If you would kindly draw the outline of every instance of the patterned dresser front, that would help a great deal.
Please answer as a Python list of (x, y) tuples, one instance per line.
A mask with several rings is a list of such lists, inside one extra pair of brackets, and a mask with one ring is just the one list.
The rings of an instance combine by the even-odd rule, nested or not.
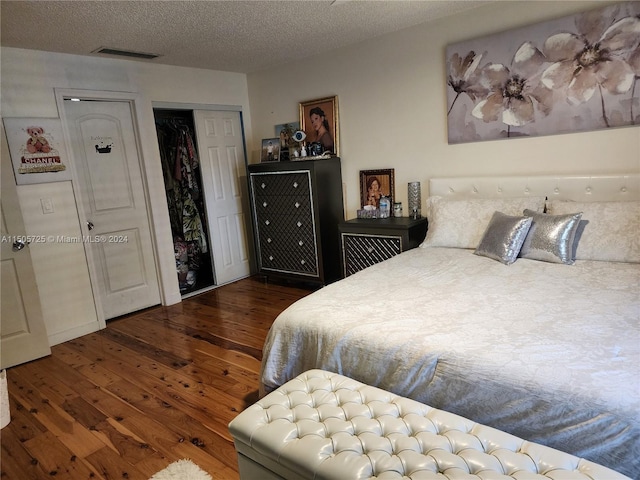
[(370, 266), (390, 258), (402, 252), (402, 236), (376, 236), (361, 234), (348, 234), (344, 233), (342, 237), (343, 243), (343, 248), (345, 276), (348, 276)]
[(389, 259), (402, 252), (418, 246), (425, 239), (427, 228), (427, 218), (412, 219), (407, 217), (390, 217), (381, 219), (354, 219), (344, 222), (339, 225), (342, 247), (342, 257), (343, 273), (345, 277), (353, 274), (368, 267)]
[(294, 272), (305, 275), (319, 276), (314, 215), (311, 193), (311, 184), (310, 171), (304, 171), (251, 173), (251, 183), (255, 201), (256, 225), (259, 249), (259, 258), (262, 269), (280, 272)]
[(338, 223), (344, 220), (340, 158), (333, 157), (328, 159), (280, 162), (271, 162), (249, 165), (249, 179), (258, 267), (262, 274), (268, 276), (279, 276), (319, 284), (326, 284), (341, 278)]

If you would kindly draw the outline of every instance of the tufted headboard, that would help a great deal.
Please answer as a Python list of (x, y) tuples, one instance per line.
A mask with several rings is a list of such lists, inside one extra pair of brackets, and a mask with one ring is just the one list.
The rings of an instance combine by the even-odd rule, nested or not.
[(551, 199), (580, 201), (584, 202), (597, 201), (623, 201), (640, 200), (640, 174), (614, 174), (610, 175), (574, 176), (539, 176), (451, 177), (433, 178), (429, 180), (429, 195), (456, 198), (489, 198), (535, 196), (545, 196)]

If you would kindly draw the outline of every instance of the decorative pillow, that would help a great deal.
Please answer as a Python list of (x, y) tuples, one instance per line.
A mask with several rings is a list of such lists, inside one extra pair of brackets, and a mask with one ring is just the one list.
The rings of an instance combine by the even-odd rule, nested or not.
[(544, 211), (545, 197), (524, 197), (489, 199), (453, 199), (437, 196), (428, 197), (426, 212), (429, 223), (426, 239), (420, 246), (424, 247), (446, 247), (475, 249), (478, 245), (489, 222), (496, 211), (513, 216), (522, 216), (523, 210), (528, 209), (540, 212)]
[(576, 251), (576, 260), (592, 260), (622, 262), (640, 263), (640, 201), (592, 202), (577, 202), (553, 200), (548, 202), (547, 206), (549, 214), (565, 214), (571, 211), (582, 211), (582, 220), (588, 220), (586, 224)]
[(554, 263), (561, 263), (570, 265), (574, 263), (574, 243), (577, 230), (583, 213), (574, 213), (563, 215), (555, 215), (540, 213), (525, 209), (524, 215), (533, 219), (532, 224), (521, 250), (520, 257)]
[(519, 253), (532, 224), (532, 217), (512, 216), (496, 211), (493, 215), (487, 227), (477, 248), (474, 253), (478, 255), (494, 259), (504, 264), (509, 265), (516, 261)]

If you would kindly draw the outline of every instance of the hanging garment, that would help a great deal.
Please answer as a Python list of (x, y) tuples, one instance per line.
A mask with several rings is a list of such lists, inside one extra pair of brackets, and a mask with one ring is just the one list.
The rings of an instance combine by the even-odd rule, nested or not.
[(171, 227), (174, 237), (174, 250), (180, 291), (184, 293), (194, 287), (197, 279), (197, 273), (202, 263), (202, 254), (208, 251), (204, 218), (200, 214), (205, 211), (200, 188), (199, 171), (199, 163), (192, 136), (188, 127), (174, 122), (157, 124), (158, 135)]

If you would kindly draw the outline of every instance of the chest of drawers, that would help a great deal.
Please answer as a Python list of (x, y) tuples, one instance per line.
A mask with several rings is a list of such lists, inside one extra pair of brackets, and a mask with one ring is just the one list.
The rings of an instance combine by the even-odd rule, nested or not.
[(341, 278), (338, 223), (344, 220), (340, 158), (256, 164), (249, 166), (249, 177), (259, 273), (298, 279), (323, 285)]

